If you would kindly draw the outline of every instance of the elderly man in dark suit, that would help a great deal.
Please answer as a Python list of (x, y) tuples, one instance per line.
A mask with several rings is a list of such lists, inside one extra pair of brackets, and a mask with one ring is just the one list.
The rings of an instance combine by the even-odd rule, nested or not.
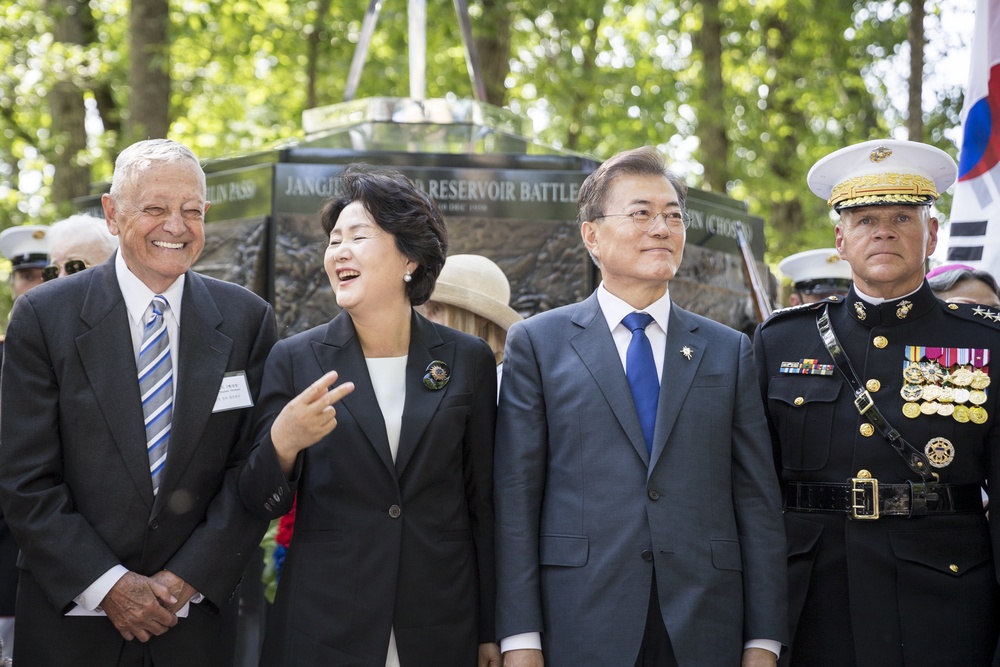
[(670, 301), (668, 286), (681, 261), (685, 238), (685, 188), (653, 148), (617, 154), (587, 178), (578, 195), (583, 242), (602, 272), (603, 282), (593, 295), (581, 303), (547, 312), (513, 325), (508, 335), (499, 403), (495, 469), (498, 591), (498, 630), (506, 665), (541, 665), (578, 666), (773, 665), (786, 637), (784, 567), (779, 493), (747, 336), (682, 309)]
[(264, 529), (264, 523), (245, 512), (235, 492), (234, 472), (249, 448), (250, 409), (258, 389), (264, 361), (275, 338), (273, 311), (265, 302), (242, 288), (189, 271), (204, 246), (205, 177), (194, 154), (172, 141), (152, 140), (132, 145), (119, 156), (110, 193), (102, 198), (108, 227), (121, 241), (120, 251), (102, 265), (41, 286), (19, 299), (11, 317), (0, 398), (0, 503), (22, 552), (16, 613), (18, 639), (14, 658), (21, 667), (60, 665), (219, 666), (232, 662), (236, 612), (233, 595), (247, 560)]

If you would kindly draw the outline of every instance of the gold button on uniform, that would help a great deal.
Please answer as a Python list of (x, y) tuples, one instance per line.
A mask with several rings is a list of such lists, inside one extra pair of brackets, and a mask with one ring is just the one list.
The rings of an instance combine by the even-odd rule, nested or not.
[(888, 341), (886, 337), (882, 336), (876, 336), (873, 341), (873, 343), (877, 348), (882, 349), (888, 345)]
[(866, 437), (870, 437), (874, 434), (875, 430), (873, 425), (869, 423), (861, 424), (860, 429), (859, 429), (862, 436)]
[[(960, 307), (959, 306), (953, 303), (952, 303), (948, 305), (948, 308), (951, 310), (956, 310)], [(951, 566), (954, 567), (956, 566)]]
[(794, 405), (799, 406), (801, 406), (804, 402), (804, 398), (800, 396), (794, 399)]
[(951, 564), (950, 566), (949, 564), (949, 568), (952, 572), (956, 573), (959, 571), (959, 567), (955, 564)]
[(870, 392), (878, 392), (880, 388), (880, 382), (876, 379), (869, 379), (866, 383), (866, 389)]

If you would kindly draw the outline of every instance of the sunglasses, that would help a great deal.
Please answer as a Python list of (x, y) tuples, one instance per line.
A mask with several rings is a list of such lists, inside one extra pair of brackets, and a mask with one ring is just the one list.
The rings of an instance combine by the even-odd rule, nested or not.
[[(62, 267), (67, 275), (70, 275), (84, 270), (88, 268), (87, 263), (81, 259), (71, 259), (66, 261)], [(43, 268), (42, 273), (42, 277), (43, 281), (49, 281), (58, 277), (60, 273), (60, 266), (53, 264)]]

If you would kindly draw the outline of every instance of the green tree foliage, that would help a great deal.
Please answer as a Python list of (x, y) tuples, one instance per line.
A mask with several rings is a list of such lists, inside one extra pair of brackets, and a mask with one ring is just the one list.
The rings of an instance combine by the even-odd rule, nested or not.
[[(652, 143), (671, 156), (692, 185), (710, 188), (749, 202), (752, 212), (767, 219), (771, 263), (790, 252), (833, 242), (827, 207), (806, 188), (805, 172), (818, 158), (847, 143), (905, 132), (906, 86), (891, 87), (893, 62), (906, 55), (910, 7), (905, 1), (861, 0), (845, 3), (816, 0), (685, 0), (581, 0), (557, 4), (543, 0), (471, 0), (472, 27), (486, 45), (489, 98), (533, 119), (543, 142), (604, 159), (622, 148)], [(301, 136), (300, 119), (304, 108), (341, 102), (368, 0), (169, 0), (169, 137), (187, 143), (204, 159), (263, 150)], [(114, 157), (125, 142), (129, 106), (129, 0), (88, 0), (92, 26), (84, 43), (57, 42), (52, 5), (68, 6), (72, 1), (0, 0), (0, 226), (51, 221), (63, 214), (53, 196), (53, 171), (62, 146), (54, 131), (52, 90), (68, 83), (77, 88), (87, 108), (87, 142), (76, 158), (97, 182), (110, 178)], [(356, 97), (408, 95), (406, 0), (385, 0)], [(451, 0), (427, 0), (427, 97), (473, 96)], [(924, 138), (956, 154), (946, 132), (956, 125), (962, 90), (960, 84), (924, 101)], [(934, 38), (938, 6), (970, 0), (927, 3), (927, 37)], [(925, 73), (935, 65), (931, 50)]]

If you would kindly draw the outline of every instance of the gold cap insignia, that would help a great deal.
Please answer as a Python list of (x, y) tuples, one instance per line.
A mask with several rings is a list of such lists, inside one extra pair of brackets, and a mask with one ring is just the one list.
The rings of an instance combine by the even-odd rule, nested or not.
[(892, 150), (886, 146), (880, 145), (871, 151), (869, 158), (873, 162), (880, 162), (892, 155)]

